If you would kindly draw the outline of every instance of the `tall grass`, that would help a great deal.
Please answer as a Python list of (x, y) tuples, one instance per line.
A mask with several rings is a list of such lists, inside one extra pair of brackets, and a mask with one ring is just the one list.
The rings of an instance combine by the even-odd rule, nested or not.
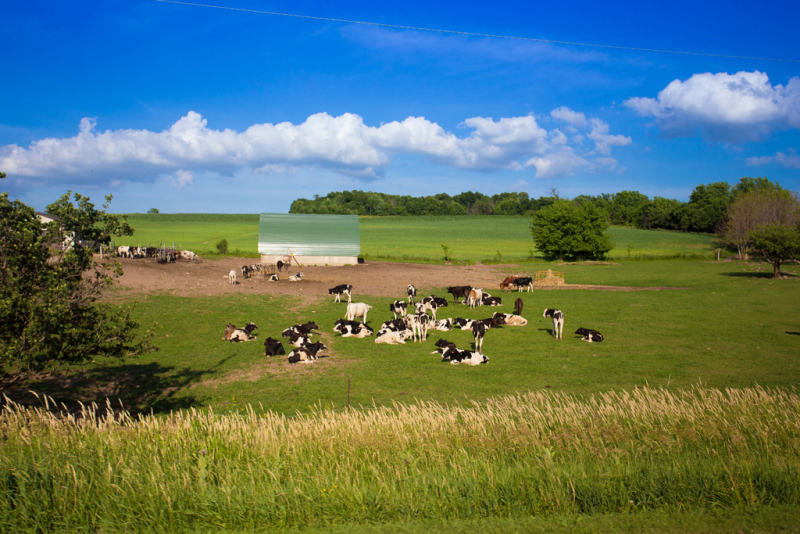
[(92, 405), (76, 416), (57, 417), (45, 409), (23, 408), (7, 401), (0, 418), (0, 530), (189, 531), (211, 526), (242, 530), (453, 519), (713, 508), (744, 508), (770, 504), (800, 504), (800, 397), (795, 390), (754, 388), (720, 390), (700, 387), (687, 390), (644, 389), (585, 397), (541, 392), (512, 395), (461, 407), (422, 402), (348, 411), (329, 408), (294, 417), (253, 411), (221, 415), (211, 411), (183, 410), (163, 417), (114, 414)]

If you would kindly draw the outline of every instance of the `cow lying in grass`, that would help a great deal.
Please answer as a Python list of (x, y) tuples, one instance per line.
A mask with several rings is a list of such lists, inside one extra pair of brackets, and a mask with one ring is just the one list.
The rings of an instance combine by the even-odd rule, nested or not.
[(327, 349), (327, 348), (323, 343), (319, 342), (318, 343), (310, 344), (297, 348), (290, 352), (287, 358), (290, 364), (301, 363), (305, 364), (312, 363), (323, 356), (318, 353)]
[(286, 329), (282, 333), (282, 337), (291, 338), (294, 334), (305, 335), (311, 336), (313, 330), (318, 330), (319, 328), (315, 322), (312, 321), (307, 323), (295, 325)]
[(280, 341), (272, 338), (268, 337), (264, 344), (265, 348), (265, 356), (272, 357), (270, 356), (285, 355), (285, 350)]
[(461, 350), (453, 347), (448, 347), (443, 350), (442, 357), (442, 361), (448, 361), (453, 364), (479, 365), (488, 363), (489, 358), (480, 353)]
[(311, 341), (309, 335), (293, 334), (290, 339), (290, 344), (295, 347), (300, 347), (310, 343)]
[(444, 350), (449, 347), (455, 349), (457, 345), (444, 339), (440, 339), (435, 342), (434, 346), (439, 347), (434, 351), (430, 354), (443, 354)]
[(502, 299), (499, 297), (493, 297), (487, 293), (483, 293), (482, 305), (489, 306), (502, 306)]
[(493, 318), (501, 318), (504, 320), (504, 324), (512, 326), (523, 326), (527, 325), (527, 320), (521, 316), (512, 314), (506, 314), (498, 312), (493, 314)]
[(390, 320), (386, 321), (381, 325), (380, 330), (398, 331), (405, 330), (409, 328), (409, 323), (405, 320), (405, 316), (404, 318)]
[(588, 329), (582, 327), (576, 330), (575, 334), (583, 336), (582, 340), (590, 342), (601, 342), (605, 339), (602, 334), (596, 330)]
[(471, 330), (474, 320), (461, 318), (454, 318), (453, 321), (453, 326), (458, 326), (462, 330)]
[(379, 344), (383, 343), (388, 344), (405, 344), (405, 340), (414, 337), (414, 332), (411, 330), (406, 329), (406, 330), (397, 331), (383, 330), (379, 331), (374, 342)]
[(453, 318), (447, 318), (449, 319), (437, 320), (432, 322), (430, 326), (431, 329), (441, 331), (451, 331), (453, 324)]
[(551, 317), (553, 322), (553, 335), (556, 339), (561, 340), (562, 336), (564, 320), (564, 315), (561, 310), (555, 309), (545, 309), (542, 317)]
[[(251, 333), (258, 328), (254, 323), (250, 322), (243, 329), (237, 329), (234, 325), (229, 323), (226, 328), (225, 333), (223, 336), (223, 340), (234, 342), (241, 342), (253, 340), (256, 336)], [(234, 329), (231, 331), (231, 326)]]
[(366, 324), (355, 321), (349, 321), (344, 319), (340, 319), (336, 321), (334, 328), (334, 332), (338, 332), (344, 337), (352, 337), (361, 338), (369, 336), (373, 334), (374, 330)]

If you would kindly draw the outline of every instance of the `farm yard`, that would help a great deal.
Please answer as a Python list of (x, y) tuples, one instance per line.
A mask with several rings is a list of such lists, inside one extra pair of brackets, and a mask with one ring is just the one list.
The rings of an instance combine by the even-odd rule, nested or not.
[[(785, 265), (788, 279), (772, 280), (770, 265), (756, 262), (677, 260), (452, 265), (374, 261), (344, 267), (305, 267), (302, 282), (268, 282), (259, 275), (230, 284), (226, 274), (254, 261), (240, 256), (197, 260), (161, 265), (150, 259), (121, 259), (125, 274), (106, 300), (114, 304), (138, 301), (134, 316), (143, 328), (158, 322), (156, 353), (124, 361), (98, 361), (61, 379), (23, 384), (8, 395), (28, 408), (8, 404), (0, 425), (8, 439), (1, 444), (7, 499), (0, 501), (0, 525), (21, 530), (43, 524), (46, 531), (195, 531), (210, 523), (232, 531), (298, 529), (376, 532), (485, 531), (720, 531), (719, 525), (760, 525), (766, 530), (793, 531), (800, 522), (800, 397), (795, 390), (800, 376), (800, 267)], [(337, 304), (327, 290), (339, 284), (353, 284), (353, 301), (373, 305), (367, 321), (375, 330), (392, 316), (388, 306), (415, 284), (419, 299), (432, 294), (449, 299), (436, 317), (487, 318), (495, 312), (513, 313), (515, 298), (522, 298), (527, 326), (503, 326), (487, 331), (482, 349), (490, 362), (475, 367), (443, 363), (433, 344), (443, 338), (469, 350), (473, 340), (471, 331), (430, 331), (426, 343), (376, 344), (373, 337), (344, 339), (331, 328), (345, 313), (347, 298)], [(263, 341), (270, 336), (292, 349), (280, 333), (289, 326), (314, 320), (320, 328), (312, 337), (329, 347), (325, 357), (309, 365), (290, 365), (285, 356), (265, 357)], [(549, 268), (565, 273), (566, 286), (520, 293), (499, 291), (499, 283), (510, 274), (530, 275)], [(641, 231), (641, 251), (690, 254), (697, 236)], [(482, 287), (503, 302), (498, 308), (455, 305), (445, 289), (455, 284)], [(241, 327), (253, 321), (257, 340), (238, 344), (221, 341), (226, 323)], [(544, 308), (559, 308), (565, 316), (563, 341), (554, 340)], [(46, 394), (78, 418), (56, 419), (41, 409)], [(572, 333), (580, 326), (601, 331), (605, 341), (589, 344)], [(428, 226), (428, 247), (444, 239)], [(100, 406), (80, 413), (79, 401)], [(117, 415), (104, 420), (107, 401)], [(410, 240), (404, 249), (410, 256), (418, 250)], [(656, 240), (663, 234), (673, 239), (674, 246)], [(198, 239), (210, 237), (207, 230), (194, 230)], [(186, 237), (183, 249), (199, 247)], [(385, 233), (374, 242), (392, 242)], [(215, 230), (214, 236), (238, 239)]]

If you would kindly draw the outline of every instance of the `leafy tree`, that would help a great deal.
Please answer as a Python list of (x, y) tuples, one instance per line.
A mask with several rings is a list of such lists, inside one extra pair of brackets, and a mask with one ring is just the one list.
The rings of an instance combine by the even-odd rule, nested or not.
[(161, 212), (156, 208), (150, 208), (147, 213), (150, 214), (158, 214)]
[(800, 258), (800, 231), (795, 227), (788, 227), (777, 223), (773, 223), (764, 226), (750, 233), (750, 241), (752, 249), (767, 259), (773, 265), (775, 278), (780, 277), (780, 266), (788, 260)]
[(606, 213), (589, 203), (577, 205), (573, 201), (559, 200), (549, 207), (539, 211), (533, 215), (531, 228), (533, 239), (538, 249), (549, 258), (587, 259), (601, 257), (613, 248), (610, 237), (606, 232), (608, 226)]
[(96, 302), (102, 291), (113, 283), (116, 277), (122, 274), (121, 265), (115, 262), (99, 263), (94, 260), (93, 251), (102, 244), (109, 245), (112, 236), (133, 235), (133, 230), (125, 219), (105, 213), (112, 196), (108, 196), (102, 210), (95, 209), (89, 198), (69, 192), (46, 210), (59, 219), (44, 225), (32, 208), (19, 201), (10, 201), (7, 193), (0, 194), (0, 388), (30, 377), (42, 378), (76, 365), (82, 365), (99, 356), (122, 358), (156, 350), (151, 341), (153, 330), (148, 330), (137, 342), (135, 332), (139, 325), (131, 319), (132, 305), (118, 306)]
[(779, 184), (771, 181), (765, 177), (754, 178), (750, 177), (742, 177), (740, 181), (731, 188), (731, 194), (734, 199), (741, 195), (756, 191), (765, 192), (770, 192), (781, 191), (783, 190)]
[(769, 224), (778, 224), (790, 228), (795, 227), (800, 220), (800, 203), (796, 194), (780, 189), (768, 189), (753, 189), (737, 197), (728, 210), (726, 219), (722, 228), (722, 235), (727, 242), (737, 247), (740, 259), (747, 259), (750, 242), (750, 234), (756, 229)]
[(691, 231), (711, 233), (717, 231), (719, 223), (723, 221), (731, 200), (730, 185), (726, 182), (717, 182), (710, 184), (697, 186), (690, 196), (690, 200), (683, 212), (681, 220), (682, 229)]
[(228, 248), (228, 244), (227, 239), (222, 239), (216, 244), (216, 248), (220, 254), (224, 255), (223, 256), (227, 254)]

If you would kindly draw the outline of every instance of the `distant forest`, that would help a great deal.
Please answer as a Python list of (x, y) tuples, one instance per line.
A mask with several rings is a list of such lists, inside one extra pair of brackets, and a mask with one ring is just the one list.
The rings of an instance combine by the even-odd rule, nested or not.
[[(730, 205), (737, 196), (755, 190), (781, 190), (780, 185), (765, 178), (744, 177), (732, 186), (725, 181), (696, 186), (687, 202), (659, 197), (650, 198), (636, 191), (623, 191), (595, 196), (581, 195), (569, 200), (580, 204), (591, 203), (604, 210), (608, 215), (610, 224), (650, 229), (663, 229), (710, 233), (716, 232)], [(502, 193), (491, 196), (469, 191), (453, 196), (444, 193), (423, 197), (403, 196), (354, 190), (330, 193), (323, 197), (316, 195), (313, 200), (301, 198), (292, 203), (289, 213), (320, 214), (348, 214), (368, 216), (471, 215), (518, 215), (529, 216), (559, 200), (557, 192), (551, 196), (534, 199), (523, 192)]]

